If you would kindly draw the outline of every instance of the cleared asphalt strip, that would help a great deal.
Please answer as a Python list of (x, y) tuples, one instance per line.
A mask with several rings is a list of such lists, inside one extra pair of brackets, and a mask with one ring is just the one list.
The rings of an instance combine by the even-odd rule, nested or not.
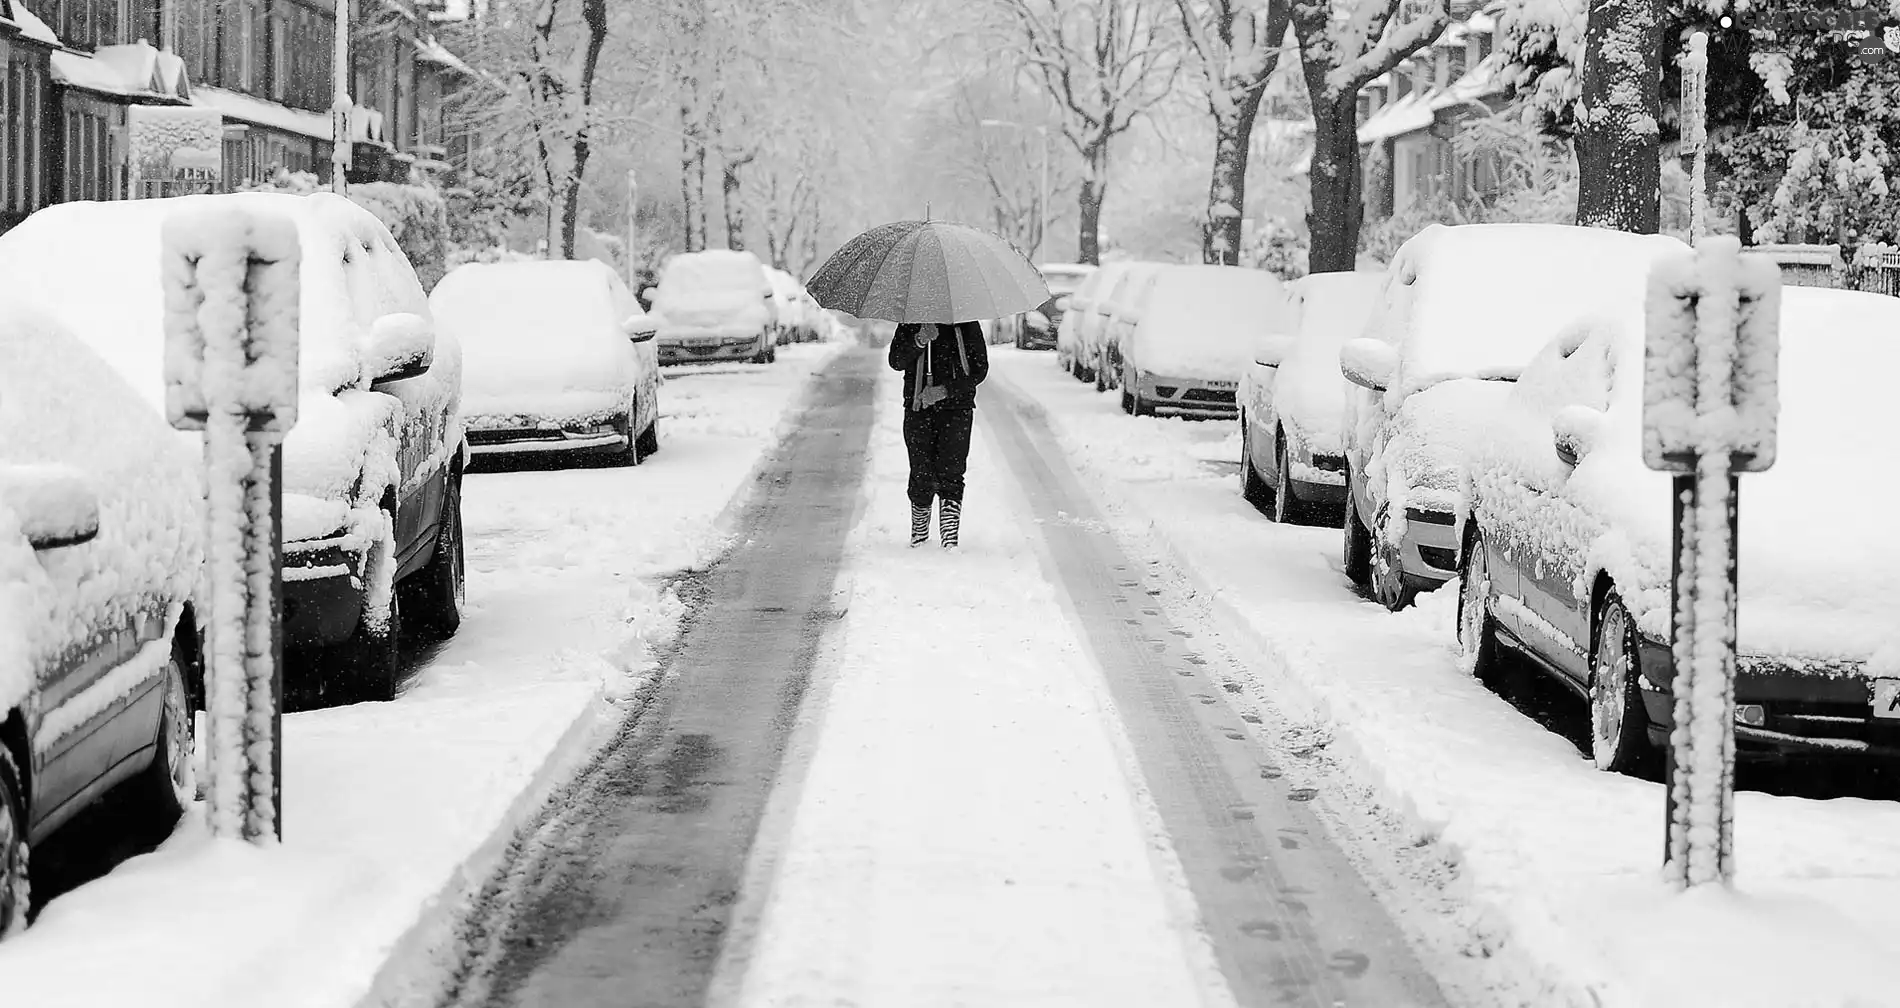
[(552, 815), (522, 841), (506, 870), (487, 890), (487, 905), (466, 926), (465, 960), (438, 1004), (578, 1008), (702, 1005), (758, 823), (826, 629), (836, 624), (833, 585), (859, 497), (878, 355), (859, 350), (839, 356), (817, 379), (812, 400), (795, 429), (764, 463), (739, 521), (738, 545), (700, 578), (679, 587), (692, 608), (675, 653), (667, 660), (667, 679), (609, 750), (570, 787)]

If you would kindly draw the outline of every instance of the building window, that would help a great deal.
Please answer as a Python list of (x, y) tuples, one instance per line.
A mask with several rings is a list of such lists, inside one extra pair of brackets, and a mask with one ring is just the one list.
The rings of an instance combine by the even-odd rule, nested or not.
[(6, 169), (3, 188), (0, 192), (0, 210), (23, 215), (39, 208), (44, 202), (43, 135), (45, 116), (46, 68), (33, 51), (16, 49), (7, 57), (4, 87), (4, 116), (0, 116), (0, 150), (4, 150)]

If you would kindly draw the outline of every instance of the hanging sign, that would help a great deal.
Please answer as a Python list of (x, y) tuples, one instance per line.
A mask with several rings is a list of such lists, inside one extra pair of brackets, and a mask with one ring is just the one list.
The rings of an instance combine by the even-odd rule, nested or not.
[(129, 159), (133, 176), (133, 196), (138, 199), (215, 192), (222, 187), (224, 120), (217, 110), (187, 107), (132, 105), (127, 108)]

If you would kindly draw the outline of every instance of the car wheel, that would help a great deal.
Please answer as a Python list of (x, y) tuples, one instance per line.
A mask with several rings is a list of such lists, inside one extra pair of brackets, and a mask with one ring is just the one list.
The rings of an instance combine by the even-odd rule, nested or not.
[(449, 476), (435, 550), (430, 562), (412, 579), (417, 589), (411, 609), (418, 623), (440, 639), (452, 636), (459, 628), (466, 599), (465, 556), (461, 510), (462, 482), (459, 472), (452, 472)]
[(660, 448), (657, 417), (651, 421), (640, 435), (636, 443), (636, 448), (643, 460), (657, 453)]
[(387, 627), (380, 631), (372, 629), (367, 619), (361, 619), (351, 638), (336, 649), (331, 670), (326, 676), (326, 695), (336, 696), (341, 703), (377, 702), (395, 700), (400, 685), (401, 675), (399, 642), (402, 623), (401, 592), (391, 591)]
[(1285, 449), (1285, 432), (1281, 430), (1276, 433), (1275, 461), (1276, 472), (1272, 495), (1272, 519), (1278, 523), (1304, 524), (1305, 510), (1293, 494), (1289, 467)]
[(1136, 416), (1152, 416), (1155, 412), (1154, 404), (1146, 400), (1141, 394), (1137, 384), (1132, 394), (1133, 412)]
[(636, 414), (634, 406), (630, 404), (627, 412), (615, 420), (614, 425), (615, 430), (625, 441), (625, 447), (615, 452), (609, 457), (609, 464), (622, 467), (638, 465), (642, 460), (637, 448), (637, 439), (632, 428), (633, 419)]
[(11, 751), (0, 743), (0, 940), (16, 934), (25, 927), (30, 901), (28, 870), (29, 853), (26, 831), (25, 801), (20, 775)]
[(766, 363), (769, 364), (775, 363), (777, 358), (776, 351), (776, 346), (767, 351), (766, 359)]
[(1135, 412), (1135, 404), (1128, 389), (1123, 386), (1120, 396), (1120, 403), (1121, 409), (1124, 413), (1132, 416)]
[(1371, 546), (1371, 577), (1373, 593), (1377, 601), (1389, 611), (1398, 612), (1412, 605), (1424, 587), (1404, 573), (1398, 547), (1386, 541), (1383, 536), (1369, 535)]
[(1265, 502), (1267, 487), (1260, 478), (1252, 462), (1252, 457), (1250, 428), (1244, 413), (1240, 417), (1242, 440), (1240, 467), (1241, 492), (1243, 499), (1257, 508), (1261, 507)]
[(1620, 597), (1612, 591), (1605, 599), (1592, 650), (1590, 691), (1592, 758), (1598, 769), (1627, 774), (1653, 773), (1655, 752), (1648, 739), (1647, 718), (1638, 686), (1636, 629), (1634, 621)]
[(1370, 579), (1371, 536), (1359, 517), (1349, 492), (1348, 499), (1344, 508), (1342, 570), (1352, 584), (1362, 589), (1368, 587)]
[(168, 828), (175, 824), (185, 808), (198, 797), (192, 762), (195, 722), (187, 681), (185, 656), (175, 642), (172, 656), (164, 675), (161, 715), (153, 757), (146, 770), (134, 779), (134, 799), (142, 810), (147, 810), (156, 823)]
[(1482, 678), (1488, 673), (1495, 660), (1497, 647), (1496, 626), (1490, 611), (1490, 581), (1484, 540), (1474, 517), (1467, 521), (1468, 529), (1461, 559), (1456, 631), (1461, 665), (1466, 673)]
[(1109, 372), (1105, 360), (1098, 356), (1094, 370), (1094, 382), (1097, 393), (1107, 392)]

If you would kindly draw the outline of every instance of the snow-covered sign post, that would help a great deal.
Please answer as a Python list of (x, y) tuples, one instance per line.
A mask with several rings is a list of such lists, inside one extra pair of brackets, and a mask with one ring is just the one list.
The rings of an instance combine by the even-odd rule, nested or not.
[(173, 214), (163, 227), (162, 272), (165, 289), (165, 370), (168, 418), (175, 428), (204, 431), (208, 532), (204, 582), (209, 820), (215, 836), (281, 837), (281, 640), (279, 636), (282, 557), (281, 443), (297, 416), (300, 248), (295, 225), (285, 217), (226, 206)]
[(1695, 250), (1656, 264), (1648, 289), (1643, 455), (1649, 468), (1674, 473), (1674, 553), (1672, 582), (1673, 726), (1668, 749), (1665, 875), (1678, 888), (1732, 879), (1733, 718), (1737, 593), (1737, 502), (1740, 473), (1765, 471), (1775, 461), (1780, 280), (1778, 268), (1767, 257), (1743, 253), (1736, 237), (1704, 237)]

